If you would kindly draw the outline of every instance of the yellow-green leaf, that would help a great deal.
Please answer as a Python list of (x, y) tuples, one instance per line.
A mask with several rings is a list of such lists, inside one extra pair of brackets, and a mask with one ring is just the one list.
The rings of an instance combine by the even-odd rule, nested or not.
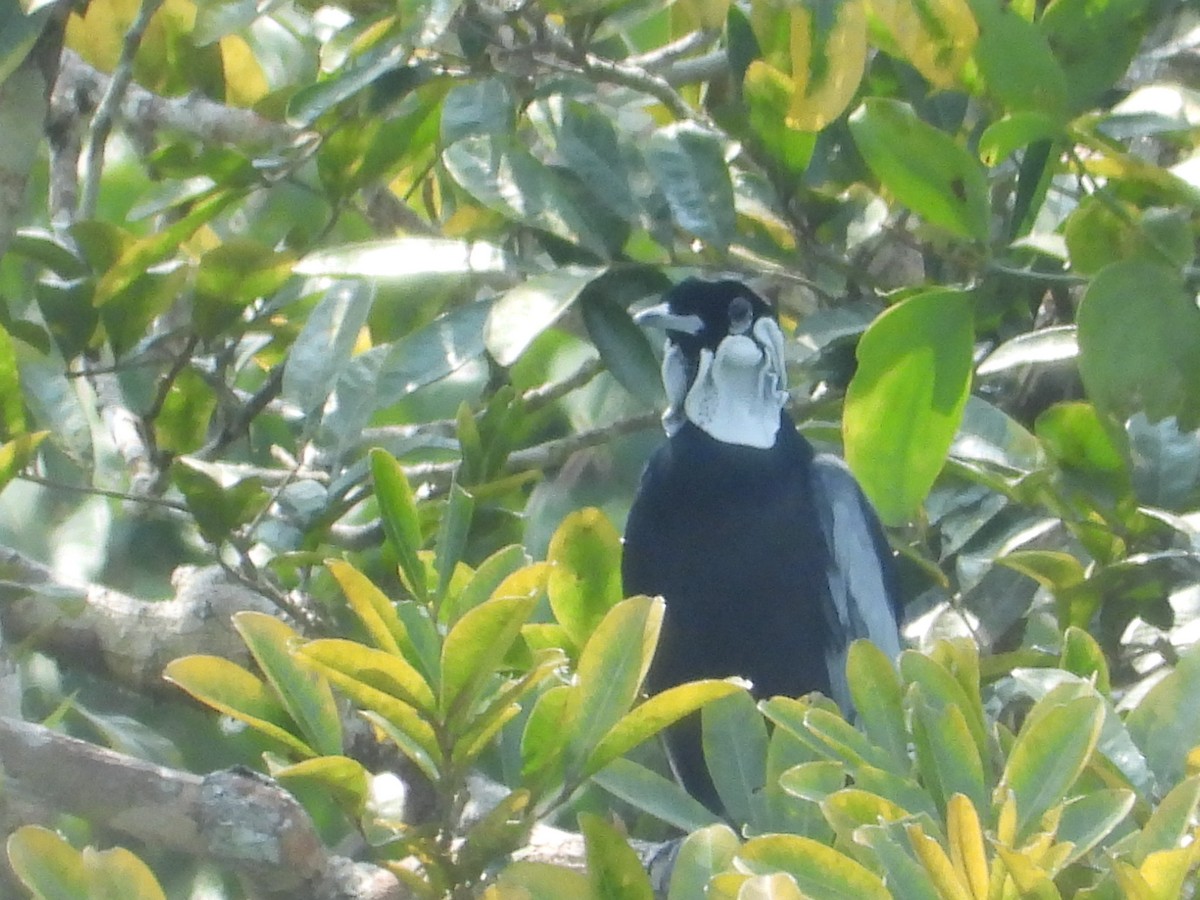
[(399, 462), (384, 450), (375, 447), (370, 453), (370, 464), (375, 493), (388, 543), (396, 554), (406, 583), (419, 601), (427, 596), (426, 570), (418, 555), (423, 541), (414, 496), (406, 476)]
[(888, 31), (902, 54), (934, 87), (944, 89), (952, 87), (974, 48), (979, 35), (979, 29), (967, 0), (869, 0), (870, 9)]
[(801, 890), (807, 895), (825, 900), (891, 900), (891, 895), (878, 876), (854, 860), (833, 848), (806, 837), (782, 834), (759, 837), (748, 842), (738, 854), (739, 866), (754, 874), (769, 874), (773, 872), (784, 872), (792, 876)]
[(340, 716), (329, 684), (318, 674), (298, 664), (292, 653), (300, 641), (299, 635), (287, 624), (272, 615), (244, 610), (234, 615), (233, 623), (265, 676), (280, 698), (292, 719), (298, 724), (308, 744), (320, 755), (336, 755), (342, 751), (342, 733)]
[(7, 850), (9, 861), (19, 880), (41, 900), (88, 900), (87, 881), (81, 854), (56, 833), (40, 826), (27, 825), (17, 829), (7, 840)]
[(82, 852), (82, 860), (88, 883), (88, 900), (165, 900), (165, 894), (157, 879), (145, 862), (128, 850), (119, 847), (101, 851), (88, 847)]
[(416, 669), (404, 658), (345, 639), (321, 639), (304, 644), (297, 651), (301, 657), (315, 664), (327, 675), (331, 670), (385, 693), (396, 697), (430, 715), (436, 710), (436, 699), (432, 689)]
[(621, 546), (620, 535), (602, 512), (594, 508), (586, 508), (569, 514), (553, 535), (547, 553), (547, 561), (551, 564), (548, 585), (550, 603), (556, 618), (563, 626), (577, 647), (582, 647), (607, 612), (623, 598), (620, 570)]
[(349, 605), (376, 647), (390, 653), (399, 655), (405, 645), (411, 645), (402, 622), (397, 615), (390, 599), (365, 575), (345, 560), (329, 559), (324, 564), (337, 581)]
[(224, 658), (204, 655), (194, 655), (174, 660), (164, 668), (164, 678), (174, 683), (201, 702), (224, 714), (243, 722), (258, 731), (279, 742), (300, 757), (316, 756), (316, 752), (296, 734), (297, 727), (278, 697), (264, 682), (247, 670)]

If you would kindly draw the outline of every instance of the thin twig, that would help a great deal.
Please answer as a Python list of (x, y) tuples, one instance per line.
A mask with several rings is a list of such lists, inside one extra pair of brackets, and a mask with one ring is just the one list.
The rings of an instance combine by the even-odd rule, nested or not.
[(163, 0), (143, 0), (135, 18), (124, 36), (121, 53), (112, 77), (93, 117), (86, 139), (83, 158), (83, 177), (78, 212), (78, 219), (89, 219), (94, 216), (99, 192), (105, 147), (126, 91), (132, 81), (134, 59), (145, 32)]
[(185, 504), (158, 496), (129, 493), (86, 485), (78, 485), (55, 481), (27, 472), (23, 472), (16, 475), (18, 479), (43, 486), (49, 489), (66, 491), (108, 498), (121, 501), (155, 506), (181, 513), (190, 514), (189, 510)]

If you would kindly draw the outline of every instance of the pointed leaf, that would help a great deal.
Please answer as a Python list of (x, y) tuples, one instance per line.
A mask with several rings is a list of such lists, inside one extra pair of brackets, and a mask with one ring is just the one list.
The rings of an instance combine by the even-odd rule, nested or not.
[(571, 767), (581, 769), (605, 735), (632, 707), (643, 682), (657, 641), (664, 608), (662, 600), (635, 596), (613, 606), (592, 633), (580, 655), (568, 713), (571, 731), (566, 736)]
[(581, 831), (585, 839), (589, 880), (591, 888), (589, 895), (594, 900), (653, 900), (653, 890), (639, 858), (624, 836), (598, 815), (583, 812), (579, 818)]
[(261, 680), (245, 669), (221, 657), (196, 655), (172, 660), (164, 669), (164, 678), (174, 683), (201, 702), (224, 714), (243, 722), (287, 747), (289, 751), (304, 759), (318, 754), (296, 734), (298, 728), (277, 695)]
[(811, 839), (792, 835), (770, 835), (750, 840), (738, 854), (739, 864), (752, 873), (784, 872), (792, 876), (801, 890), (808, 896), (831, 900), (890, 900), (891, 895), (878, 877), (853, 859), (832, 848)]
[(324, 248), (309, 254), (294, 265), (293, 270), (300, 275), (335, 277), (359, 277), (382, 281), (406, 279), (422, 279), (439, 275), (481, 275), (505, 273), (513, 263), (501, 248), (486, 242), (405, 235), (395, 238)]
[(720, 820), (715, 814), (685, 791), (674, 779), (669, 779), (637, 763), (624, 758), (618, 758), (592, 777), (592, 781), (617, 798), (687, 833), (711, 825)]
[(710, 703), (743, 689), (733, 682), (714, 680), (703, 680), (675, 686), (652, 697), (622, 717), (604, 736), (588, 758), (583, 771), (583, 775), (592, 775), (665, 728)]
[(588, 269), (564, 269), (531, 278), (499, 297), (491, 309), (484, 331), (484, 339), (488, 350), (500, 365), (508, 366), (513, 364), (538, 335), (554, 324), (575, 301), (600, 270)]
[[(377, 648), (395, 655), (402, 655), (402, 648), (411, 643), (390, 599), (365, 575), (345, 560), (330, 559), (325, 561), (325, 566), (338, 582), (350, 607)], [(409, 655), (406, 650), (403, 655)]]
[(702, 742), (705, 761), (720, 799), (730, 817), (738, 823), (752, 822), (754, 817), (752, 798), (765, 785), (768, 736), (765, 722), (751, 696), (746, 691), (740, 691), (704, 707), (701, 713)]
[(342, 733), (340, 717), (331, 689), (325, 679), (298, 664), (292, 654), (301, 637), (289, 626), (276, 617), (263, 613), (245, 611), (234, 615), (233, 622), (261, 670), (282, 701), (290, 716), (299, 726), (309, 744), (321, 755), (336, 755), (342, 752)]
[(335, 672), (382, 692), (393, 696), (431, 715), (436, 708), (436, 700), (432, 689), (416, 669), (404, 658), (345, 639), (322, 639), (306, 643), (296, 650), (301, 658), (316, 666), (323, 673)]
[(716, 134), (690, 122), (665, 126), (652, 133), (644, 149), (646, 162), (659, 190), (664, 194), (675, 221), (679, 227), (718, 249), (725, 249), (734, 240), (736, 233), (736, 220), (733, 189), (721, 142)]
[(847, 679), (859, 723), (873, 743), (889, 752), (899, 774), (908, 770), (908, 739), (903, 706), (903, 691), (893, 661), (871, 641), (857, 640), (849, 648), (847, 663)]
[(379, 506), (386, 536), (391, 548), (396, 554), (407, 585), (415, 594), (417, 600), (424, 600), (427, 595), (426, 570), (418, 555), (423, 542), (414, 495), (402, 468), (397, 460), (384, 450), (376, 448), (370, 452), (370, 464), (376, 499)]
[(442, 713), (452, 721), (461, 723), (469, 717), (487, 680), (492, 677), (536, 605), (538, 597), (534, 594), (530, 596), (492, 599), (464, 614), (451, 629), (445, 640), (441, 658), (442, 681), (439, 700)]

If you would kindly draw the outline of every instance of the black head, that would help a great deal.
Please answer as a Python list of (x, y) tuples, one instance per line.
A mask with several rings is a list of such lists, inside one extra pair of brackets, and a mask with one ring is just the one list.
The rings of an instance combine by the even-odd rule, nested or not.
[(670, 404), (663, 418), (667, 432), (672, 434), (688, 420), (720, 441), (757, 447), (772, 446), (778, 426), (780, 411), (786, 398), (783, 352), (784, 342), (772, 308), (747, 286), (736, 280), (705, 281), (690, 277), (666, 292), (661, 303), (636, 315), (638, 323), (664, 329), (667, 335), (662, 376)]

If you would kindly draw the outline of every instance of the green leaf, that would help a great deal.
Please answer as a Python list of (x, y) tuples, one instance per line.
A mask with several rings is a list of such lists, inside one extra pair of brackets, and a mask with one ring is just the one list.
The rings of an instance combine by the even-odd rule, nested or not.
[(961, 418), (970, 389), (973, 337), (972, 315), (968, 295), (956, 291), (934, 290), (915, 295), (887, 310), (872, 323), (857, 346), (858, 367), (847, 391), (843, 424), (846, 459), (884, 522), (899, 525), (915, 513), (943, 466)]
[(483, 895), (483, 900), (511, 900), (518, 897), (526, 900), (562, 900), (567, 897), (578, 898), (588, 898), (590, 889), (587, 877), (582, 873), (548, 863), (525, 861), (518, 861), (507, 866), (498, 877), (495, 885), (488, 888)]
[(264, 682), (242, 667), (226, 659), (214, 656), (194, 655), (173, 660), (164, 668), (163, 677), (213, 709), (240, 721), (280, 743), (302, 759), (318, 754), (296, 734), (297, 726), (276, 694)]
[(763, 874), (784, 872), (790, 875), (805, 895), (831, 900), (891, 900), (891, 895), (878, 877), (860, 864), (837, 850), (811, 839), (793, 835), (769, 835), (749, 840), (737, 855), (738, 864), (750, 873)]
[(443, 151), (442, 159), (446, 169), (458, 184), (481, 204), (513, 221), (523, 223), (581, 247), (602, 259), (610, 258), (624, 242), (624, 225), (594, 203), (567, 174), (543, 164), (510, 133), (469, 136), (452, 144)]
[(550, 786), (562, 778), (566, 748), (562, 738), (565, 730), (570, 724), (568, 719), (569, 707), (575, 689), (567, 685), (556, 685), (545, 692), (535, 703), (522, 733), (521, 747), (522, 773), (523, 782), (537, 789), (549, 790)]
[(271, 500), (257, 477), (246, 478), (225, 490), (212, 476), (188, 459), (176, 459), (170, 470), (172, 479), (183, 495), (201, 533), (207, 541), (217, 545), (227, 539), (234, 530), (255, 518)]
[(509, 271), (514, 263), (502, 248), (487, 242), (416, 236), (402, 236), (394, 238), (343, 245), (315, 250), (294, 264), (293, 271), (299, 275), (372, 279), (383, 282), (426, 279), (432, 276), (479, 276), (501, 274)]
[[(936, 708), (957, 707), (961, 712), (980, 760), (988, 759), (988, 739), (984, 713), (979, 693), (978, 656), (972, 643), (968, 660), (956, 661), (954, 657), (955, 643), (939, 642), (932, 653), (926, 654), (910, 651), (903, 652), (900, 659), (900, 672), (906, 683), (919, 686), (924, 700)], [(941, 654), (936, 653), (940, 648), (946, 648)]]
[(664, 399), (658, 363), (645, 335), (634, 323), (627, 311), (609, 296), (590, 290), (584, 293), (581, 303), (581, 311), (588, 335), (609, 371), (630, 394), (651, 406), (660, 406)]
[(583, 771), (583, 775), (592, 775), (665, 728), (706, 705), (743, 689), (730, 681), (702, 680), (674, 686), (652, 697), (622, 717), (604, 736), (588, 758)]
[(1161, 785), (1176, 785), (1185, 776), (1187, 754), (1200, 743), (1200, 704), (1195, 702), (1200, 695), (1200, 645), (1194, 645), (1182, 653), (1174, 670), (1155, 685), (1142, 699), (1125, 720), (1129, 733), (1143, 754)]
[(375, 647), (394, 655), (415, 656), (415, 650), (411, 650), (411, 641), (390, 600), (368, 577), (346, 561), (337, 559), (327, 559), (324, 564), (340, 586), (349, 606), (367, 633)]
[(369, 281), (340, 281), (334, 283), (306, 319), (288, 354), (283, 373), (282, 397), (298, 405), (307, 415), (315, 412), (334, 389), (339, 375), (348, 364), (374, 302), (375, 286)]
[(1068, 89), (1066, 77), (1045, 36), (1039, 28), (1015, 10), (993, 0), (972, 0), (971, 4), (980, 25), (980, 34), (974, 55), (988, 93), (999, 100), (1007, 112), (1036, 111), (1047, 114), (1057, 120), (1065, 115)]
[(1053, 405), (1040, 414), (1035, 423), (1035, 432), (1051, 458), (1064, 467), (1088, 474), (1095, 474), (1111, 480), (1114, 487), (1129, 487), (1129, 460), (1122, 433), (1108, 427), (1091, 404), (1079, 402), (1065, 402)]
[(715, 133), (690, 122), (667, 125), (652, 133), (644, 149), (646, 162), (658, 188), (665, 196), (676, 224), (682, 229), (720, 250), (727, 248), (736, 238), (736, 219), (733, 190), (721, 140)]
[[(426, 777), (435, 782), (440, 780), (444, 763), (443, 756), (437, 745), (437, 736), (433, 729), (412, 707), (398, 701), (388, 703), (379, 701), (392, 699), (376, 692), (378, 696), (373, 700), (367, 697), (374, 709), (363, 709), (361, 715), (389, 738), (418, 768)], [(347, 690), (348, 695), (354, 696), (352, 691)], [(344, 690), (346, 685), (339, 684)]]
[(664, 608), (662, 600), (634, 596), (613, 606), (592, 633), (580, 655), (568, 711), (569, 732), (562, 736), (566, 743), (569, 763), (573, 773), (580, 771), (601, 740), (632, 707), (645, 677), (657, 640)]
[(1192, 831), (1192, 826), (1197, 808), (1200, 804), (1200, 777), (1193, 776), (1182, 781), (1171, 790), (1154, 809), (1137, 838), (1129, 858), (1130, 862), (1140, 865), (1152, 854), (1173, 849), (1185, 845)]
[(878, 861), (890, 889), (897, 900), (944, 900), (945, 895), (938, 891), (924, 866), (915, 859), (910, 848), (910, 842), (901, 825), (866, 825), (857, 830), (855, 837), (857, 843), (870, 849)]
[(737, 823), (751, 823), (754, 819), (753, 796), (765, 786), (768, 734), (763, 717), (749, 693), (739, 691), (706, 706), (701, 711), (701, 729), (704, 758), (718, 795), (729, 817)]
[(26, 431), (25, 410), (19, 375), (18, 363), (11, 335), (7, 329), (0, 325), (0, 439), (21, 435)]
[(985, 808), (988, 794), (981, 754), (975, 744), (962, 708), (957, 705), (937, 705), (927, 702), (919, 684), (910, 687), (908, 704), (912, 710), (912, 728), (918, 766), (922, 782), (934, 797), (940, 808), (944, 808), (954, 794), (964, 794), (976, 808)]
[[(529, 578), (543, 590), (548, 569), (544, 564), (530, 565), (528, 556), (521, 545), (510, 545), (497, 551), (483, 561), (459, 591), (451, 591), (439, 609), (440, 620), (452, 625), (463, 613), (479, 605), (491, 596), (523, 596), (529, 592)], [(505, 594), (498, 593), (501, 585), (505, 585)], [(509, 582), (510, 576), (522, 575)]]
[(1068, 792), (1086, 765), (1096, 747), (1104, 717), (1103, 702), (1096, 696), (1083, 696), (1065, 703), (1049, 705), (1044, 700), (1034, 707), (1010, 752), (999, 790), (1013, 792), (1016, 800), (1018, 837), (1024, 837), (1039, 826), (1043, 815), (1066, 800)]
[(792, 103), (795, 83), (788, 75), (763, 60), (754, 60), (746, 71), (742, 87), (747, 110), (749, 127), (767, 152), (786, 172), (797, 178), (803, 175), (813, 155), (819, 133), (815, 130), (802, 130), (789, 126), (787, 119)]
[(63, 359), (74, 359), (92, 342), (100, 322), (99, 313), (92, 305), (95, 283), (93, 279), (80, 278), (64, 280), (42, 278), (35, 283), (34, 292), (41, 315)]
[(199, 336), (207, 340), (215, 339), (233, 326), (241, 317), (245, 309), (258, 298), (272, 294), (282, 286), (291, 274), (293, 255), (278, 252), (266, 245), (251, 239), (231, 239), (204, 254), (196, 270), (192, 314), (192, 321)]
[(434, 600), (440, 605), (446, 596), (453, 576), (465, 553), (475, 506), (474, 497), (454, 481), (451, 486), (442, 516), (436, 547), (435, 568), (438, 574), (438, 582)]
[(89, 900), (87, 879), (81, 854), (56, 833), (41, 826), (25, 825), (12, 832), (7, 841), (7, 855), (13, 870), (21, 882), (40, 900)]
[(893, 662), (875, 644), (865, 640), (857, 640), (849, 648), (847, 663), (847, 680), (859, 723), (872, 742), (890, 753), (897, 773), (906, 772), (908, 765), (908, 741), (903, 704), (903, 691)]
[(417, 554), (423, 543), (415, 499), (404, 471), (398, 461), (384, 450), (375, 448), (369, 454), (371, 472), (386, 537), (391, 548), (396, 555), (406, 584), (418, 600), (424, 600), (428, 594), (425, 567)]
[[(1017, 112), (993, 122), (979, 137), (978, 153), (981, 160), (989, 167), (995, 167), (1019, 150), (1041, 142), (1048, 142), (1060, 136), (1061, 127), (1056, 120), (1041, 112)], [(1061, 328), (1067, 326), (1051, 326)]]
[(35, 433), (22, 435), (0, 446), (0, 491), (34, 460), (39, 447), (48, 435), (49, 431), (40, 431)]
[(671, 877), (667, 900), (691, 900), (704, 896), (708, 884), (713, 875), (732, 868), (733, 860), (740, 848), (740, 840), (728, 825), (721, 823), (693, 831), (684, 840), (678, 851)]
[(1140, 409), (1152, 421), (1175, 415), (1185, 431), (1200, 425), (1200, 369), (1193, 362), (1200, 357), (1200, 311), (1177, 270), (1141, 260), (1127, 260), (1108, 265), (1094, 277), (1083, 298), (1077, 314), (1080, 372), (1090, 400), (1101, 410), (1123, 419)]
[(148, 865), (127, 849), (119, 847), (101, 851), (88, 846), (82, 853), (82, 860), (88, 883), (87, 900), (166, 900), (165, 893)]
[(528, 596), (491, 599), (465, 613), (455, 624), (446, 637), (441, 658), (442, 677), (439, 704), (443, 714), (453, 723), (468, 720), (488, 679), (492, 677), (536, 605), (539, 596), (534, 593)]
[(687, 832), (711, 825), (719, 820), (715, 814), (685, 791), (678, 783), (628, 759), (618, 758), (592, 776), (592, 781), (614, 796), (668, 824)]
[(323, 677), (297, 664), (291, 653), (301, 638), (292, 628), (272, 615), (244, 610), (233, 615), (233, 623), (263, 673), (282, 701), (290, 716), (299, 726), (307, 742), (320, 755), (331, 756), (342, 753), (342, 733), (340, 717), (331, 689)]
[(476, 81), (458, 84), (448, 92), (442, 105), (441, 130), (441, 143), (446, 146), (471, 135), (502, 135), (512, 132), (515, 126), (514, 99), (506, 82), (497, 76)]
[(608, 114), (581, 102), (555, 95), (544, 101), (530, 105), (529, 114), (548, 144), (556, 149), (563, 162), (580, 180), (595, 200), (623, 219), (632, 220), (638, 217), (639, 209), (630, 187), (630, 176), (619, 145), (617, 132)]
[[(1150, 23), (1151, 3), (1147, 0), (1057, 0), (1048, 6), (1039, 24), (1065, 74), (1070, 112), (1077, 113), (1092, 107), (1125, 73), (1134, 57)], [(1100, 45), (1106, 49), (1103, 53), (1094, 52)]]
[(359, 761), (344, 756), (334, 755), (314, 758), (273, 770), (271, 775), (290, 791), (309, 789), (332, 796), (343, 806), (361, 814), (367, 800), (369, 774)]
[(1111, 684), (1108, 663), (1103, 651), (1098, 642), (1086, 631), (1079, 627), (1071, 626), (1065, 632), (1060, 653), (1059, 667), (1084, 679), (1093, 680), (1097, 691), (1103, 695), (1110, 694)]
[(568, 514), (552, 537), (547, 552), (547, 561), (551, 564), (547, 586), (550, 604), (555, 616), (577, 647), (583, 647), (604, 616), (624, 597), (620, 573), (621, 541), (620, 535), (605, 515), (597, 508), (587, 508)]
[(403, 657), (367, 647), (354, 641), (342, 639), (320, 639), (303, 644), (297, 651), (302, 658), (315, 665), (324, 673), (334, 672), (399, 699), (425, 713), (432, 714), (436, 709), (436, 699), (430, 686), (416, 669)]
[(1072, 800), (1065, 805), (1057, 829), (1057, 840), (1061, 843), (1071, 842), (1074, 846), (1067, 860), (1063, 863), (1064, 867), (1083, 857), (1107, 837), (1126, 817), (1135, 804), (1136, 796), (1132, 791), (1119, 789), (1093, 790)]
[(635, 850), (628, 843), (624, 835), (598, 815), (583, 812), (579, 817), (580, 828), (585, 840), (590, 891), (588, 895), (593, 900), (653, 900), (653, 891), (648, 877)]
[(562, 269), (529, 279), (498, 298), (492, 308), (483, 332), (487, 349), (500, 365), (508, 366), (513, 364), (538, 335), (554, 324), (576, 300), (587, 285), (599, 274), (599, 270), (587, 269)]
[(849, 122), (855, 144), (873, 173), (897, 199), (927, 220), (961, 238), (983, 242), (989, 237), (990, 208), (986, 178), (981, 165), (948, 135), (921, 121), (908, 104), (884, 98), (869, 98), (851, 116)]

